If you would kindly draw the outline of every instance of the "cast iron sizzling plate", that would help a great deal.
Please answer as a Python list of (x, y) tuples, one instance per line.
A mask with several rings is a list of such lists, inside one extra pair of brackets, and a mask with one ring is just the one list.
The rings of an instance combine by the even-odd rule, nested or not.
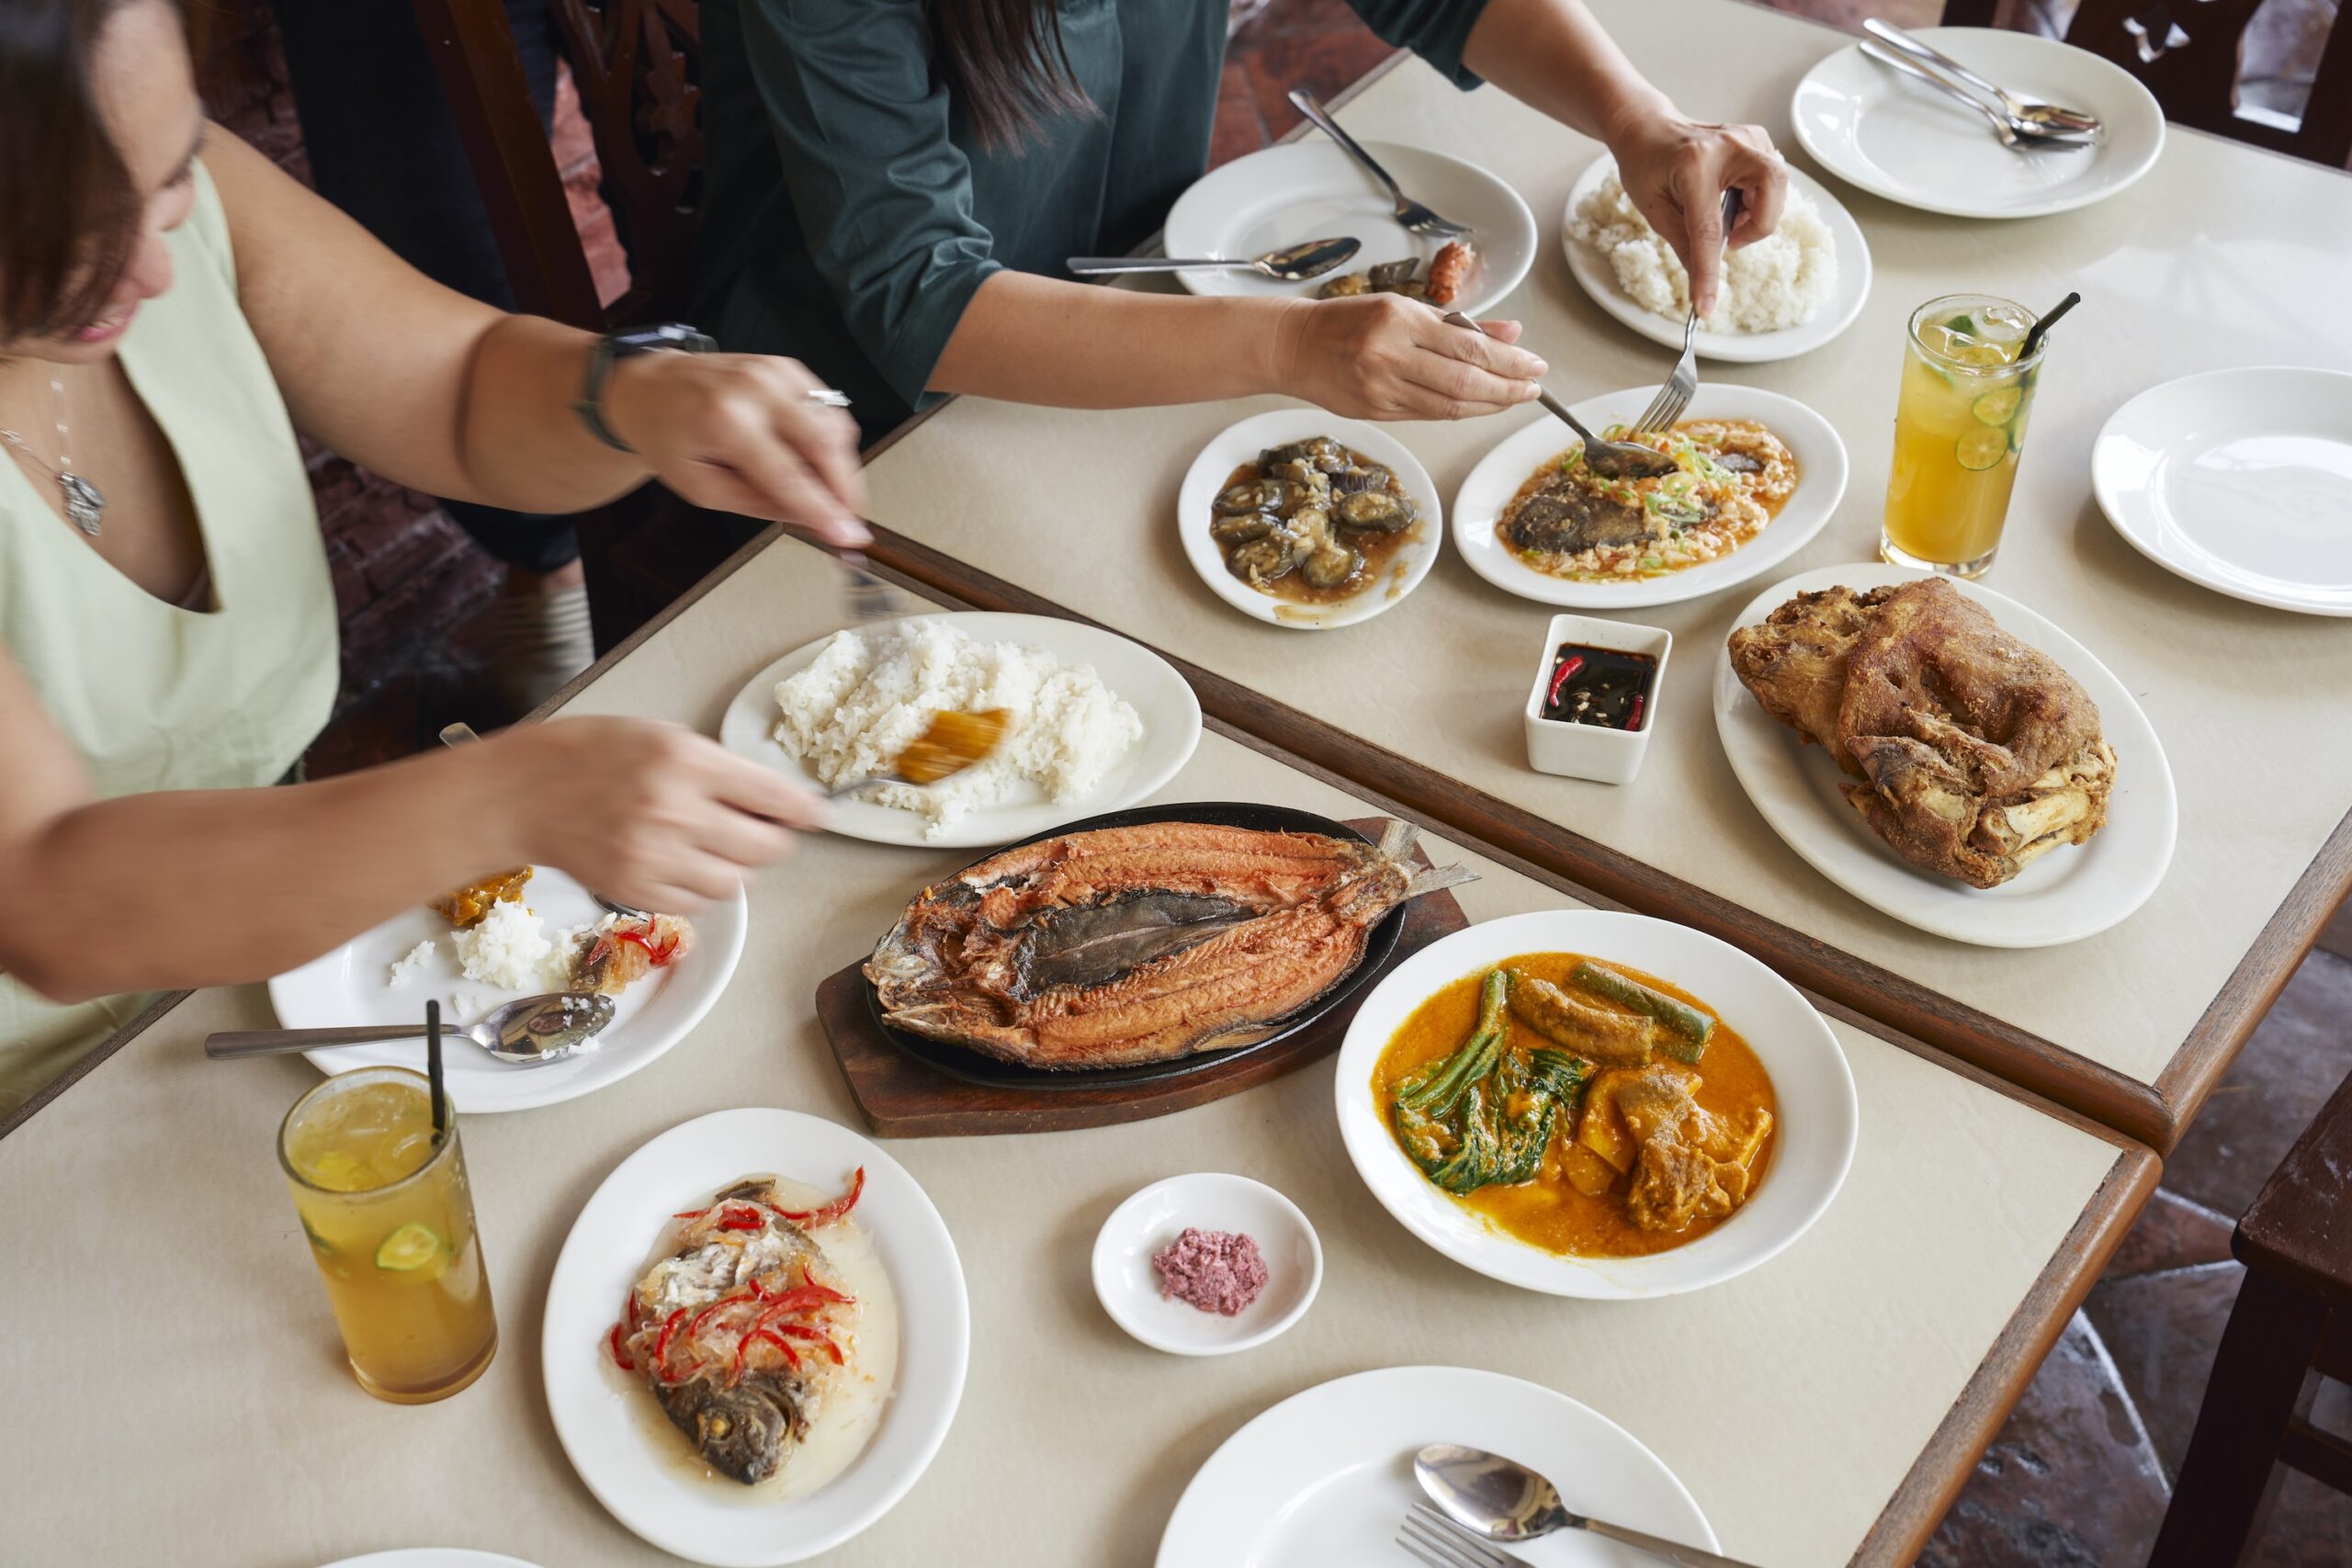
[[(867, 1006), (876, 1028), (897, 1049), (943, 1074), (973, 1085), (1041, 1089), (1133, 1086), (1169, 1081), (1282, 1044), (1353, 995), (1391, 959), (1401, 936), (1409, 903), (1394, 908), (1370, 931), (1361, 961), (1337, 985), (1277, 1023), (1266, 1039), (1236, 1048), (1201, 1052), (1170, 1061), (1123, 1067), (1067, 1070), (1029, 1067), (998, 1060), (950, 1043), (895, 1029), (886, 1022), (871, 980), (864, 986)], [(1220, 802), (1140, 807), (1086, 818), (987, 852), (952, 875), (1013, 848), (1077, 832), (1170, 822), (1193, 822), (1252, 830), (1310, 832), (1367, 843), (1374, 841), (1342, 822), (1303, 810), (1263, 804)]]

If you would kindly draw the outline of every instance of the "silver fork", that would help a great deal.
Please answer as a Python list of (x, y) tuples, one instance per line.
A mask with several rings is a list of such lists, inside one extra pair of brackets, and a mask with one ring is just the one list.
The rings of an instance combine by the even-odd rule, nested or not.
[[(1685, 338), (1679, 358), (1668, 378), (1628, 434), (1635, 436), (1653, 435), (1668, 432), (1685, 412), (1697, 389), (1694, 344), (1699, 314), (1695, 300), (1686, 321)], [(1741, 193), (1736, 187), (1724, 190), (1722, 199), (1722, 221), (1725, 243), (1741, 208)]]
[(1976, 96), (1935, 69), (1893, 51), (1874, 39), (1863, 40), (1857, 48), (1862, 55), (1888, 68), (1918, 80), (1984, 117), (1998, 141), (2011, 152), (2060, 151), (2092, 146), (2104, 138), (2104, 131), (2084, 132), (2057, 130), (2022, 120)]
[(873, 573), (863, 551), (842, 547), (833, 552), (845, 575), (844, 594), (854, 620), (860, 623), (892, 616), (897, 611), (896, 595), (888, 584)]
[(1524, 1568), (1523, 1560), (1498, 1550), (1470, 1533), (1428, 1503), (1416, 1503), (1402, 1523), (1396, 1542), (1428, 1568)]
[(1293, 105), (1385, 186), (1393, 198), (1396, 220), (1410, 232), (1446, 239), (1471, 233), (1472, 228), (1445, 220), (1430, 208), (1407, 197), (1391, 175), (1338, 124), (1313, 94), (1301, 87), (1287, 94)]
[(2103, 138), (2103, 122), (2097, 117), (2082, 111), (2022, 97), (1974, 73), (1961, 62), (1880, 18), (1869, 17), (1863, 22), (1864, 30), (1898, 53), (1908, 55), (1922, 64), (1939, 68), (1962, 83), (1996, 99), (2020, 134), (2033, 129), (2052, 136), (2076, 136), (2094, 141)]

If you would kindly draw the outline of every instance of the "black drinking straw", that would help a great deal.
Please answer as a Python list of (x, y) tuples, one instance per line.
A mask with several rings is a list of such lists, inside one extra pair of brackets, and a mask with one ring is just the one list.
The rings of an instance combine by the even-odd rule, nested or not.
[(2081, 296), (2076, 292), (2070, 292), (2056, 307), (2040, 318), (2030, 331), (2021, 347), (2018, 357), (2022, 359), (2030, 359), (2039, 347), (2048, 330), (2069, 310), (2081, 301)]
[(441, 1019), (437, 1000), (428, 1000), (426, 1008), (428, 1068), (433, 1127), (436, 1147), (446, 1134), (447, 1122), (441, 1043)]

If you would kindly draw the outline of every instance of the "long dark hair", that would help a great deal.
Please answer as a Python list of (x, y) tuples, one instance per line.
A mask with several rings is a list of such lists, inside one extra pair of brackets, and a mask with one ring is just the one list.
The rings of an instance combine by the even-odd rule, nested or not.
[(101, 114), (92, 79), (95, 46), (107, 18), (123, 0), (0, 0), (0, 344), (18, 337), (46, 335), (87, 322), (104, 307), (135, 242), (140, 213), (137, 193)]
[(1076, 79), (1060, 31), (1058, 0), (925, 0), (937, 66), (985, 147), (1019, 148), (1053, 114), (1091, 112), (1094, 107)]

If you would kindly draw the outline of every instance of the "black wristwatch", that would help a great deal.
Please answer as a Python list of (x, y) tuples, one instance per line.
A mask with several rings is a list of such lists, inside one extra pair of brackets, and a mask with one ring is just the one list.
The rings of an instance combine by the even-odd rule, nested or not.
[(691, 326), (676, 323), (665, 324), (609, 333), (599, 340), (591, 354), (581, 398), (571, 406), (591, 433), (610, 447), (628, 454), (635, 450), (615, 434), (604, 417), (603, 401), (605, 384), (615, 363), (644, 354), (669, 352), (701, 354), (716, 349), (715, 340)]

